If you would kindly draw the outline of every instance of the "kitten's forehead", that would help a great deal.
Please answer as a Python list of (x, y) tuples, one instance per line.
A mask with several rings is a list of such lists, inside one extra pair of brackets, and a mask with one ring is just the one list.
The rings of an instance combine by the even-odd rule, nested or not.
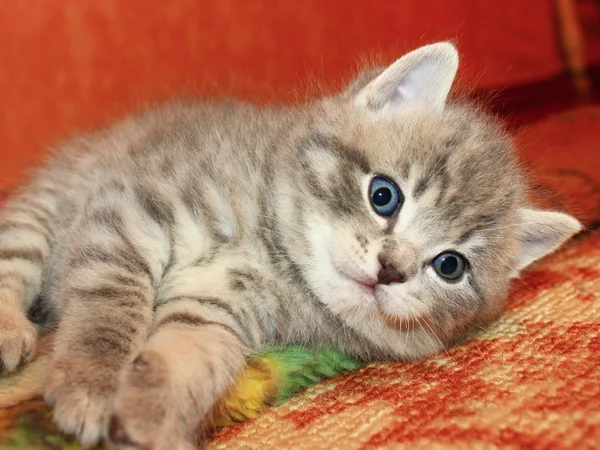
[[(484, 239), (487, 247), (492, 248), (494, 242), (511, 242), (509, 223), (516, 223), (516, 212), (522, 201), (524, 184), (510, 140), (500, 127), (481, 113), (467, 106), (449, 104), (441, 114), (418, 108), (402, 109), (393, 117), (382, 120), (364, 111), (352, 108), (346, 104), (329, 106), (325, 104), (322, 115), (314, 123), (309, 146), (328, 149), (327, 154), (333, 155), (334, 167), (323, 179), (328, 188), (316, 196), (324, 200), (330, 199), (330, 213), (367, 226), (373, 213), (366, 199), (369, 177), (375, 174), (389, 177), (400, 187), (406, 199), (395, 224), (388, 226), (387, 230), (405, 238), (415, 233), (414, 243), (420, 248), (434, 251), (440, 247), (463, 249)], [(320, 161), (313, 165), (317, 174), (328, 166)]]
[(388, 176), (402, 188), (404, 194), (429, 210), (432, 220), (443, 218), (464, 233), (462, 229), (471, 227), (478, 223), (486, 223), (488, 227), (521, 200), (523, 185), (517, 161), (507, 134), (495, 123), (481, 113), (467, 106), (449, 104), (442, 114), (418, 108), (402, 109), (393, 117), (382, 120), (362, 111), (349, 111), (341, 112), (343, 118), (333, 122), (335, 133), (347, 148), (353, 151), (356, 159), (367, 163), (370, 172)]

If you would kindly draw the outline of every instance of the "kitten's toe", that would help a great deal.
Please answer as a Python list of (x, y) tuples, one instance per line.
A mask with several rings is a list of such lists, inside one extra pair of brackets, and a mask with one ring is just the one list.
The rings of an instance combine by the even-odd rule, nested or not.
[(28, 362), (34, 357), (35, 353), (37, 338), (37, 333), (35, 328), (22, 312), (5, 309), (0, 314), (0, 374), (7, 374), (13, 372), (24, 363)]
[(114, 413), (110, 421), (107, 434), (109, 447), (116, 450), (135, 449), (153, 450), (190, 449), (194, 448), (179, 418), (184, 411), (180, 411), (181, 403), (173, 396), (172, 382), (166, 361), (156, 352), (144, 351), (133, 362), (123, 377), (115, 400)]
[(63, 356), (53, 358), (48, 368), (43, 388), (44, 397), (53, 408), (54, 419), (61, 430), (69, 434), (74, 434), (84, 446), (93, 446), (102, 439), (105, 427), (112, 410), (112, 404), (117, 384), (118, 372), (113, 365), (95, 361), (79, 356)]

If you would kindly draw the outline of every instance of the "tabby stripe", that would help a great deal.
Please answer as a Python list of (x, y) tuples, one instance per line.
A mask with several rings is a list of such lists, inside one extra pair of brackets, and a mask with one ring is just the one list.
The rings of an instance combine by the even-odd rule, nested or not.
[(136, 184), (133, 188), (135, 195), (140, 205), (149, 217), (156, 222), (162, 227), (170, 227), (174, 225), (175, 221), (175, 216), (172, 205), (161, 197), (157, 192), (149, 190)]
[(441, 179), (441, 183), (437, 198), (436, 197), (435, 203), (436, 207), (440, 207), (448, 191), (448, 187), (450, 183), (450, 177), (445, 169), (440, 175)]
[(413, 190), (413, 196), (414, 200), (418, 200), (426, 191), (429, 187), (429, 184), (431, 180), (430, 174), (427, 174), (419, 179), (415, 185), (414, 189)]
[(87, 214), (86, 218), (84, 220), (84, 224), (88, 225), (90, 224), (103, 226), (113, 230), (122, 230), (124, 225), (121, 213), (117, 210), (110, 207), (103, 207), (101, 208), (97, 208)]
[(261, 335), (264, 333), (262, 333), (264, 326), (264, 325), (261, 320), (262, 316), (260, 308), (258, 308), (257, 302), (258, 298), (254, 298), (249, 301), (248, 304), (254, 317), (255, 321), (259, 328), (259, 331), (261, 331)]
[(471, 287), (476, 294), (478, 298), (480, 304), (484, 302), (484, 296), (482, 291), (479, 285), (473, 276), (468, 276), (468, 282)]
[(457, 242), (459, 243), (463, 243), (465, 242), (476, 233), (482, 231), (482, 232), (489, 228), (498, 224), (498, 219), (491, 215), (482, 214), (476, 216), (471, 220), (477, 224), (476, 226), (468, 230), (460, 236)]
[(106, 280), (114, 283), (126, 286), (132, 286), (143, 287), (143, 281), (139, 278), (139, 274), (133, 274), (113, 272), (109, 272), (105, 274)]
[(311, 130), (311, 134), (310, 134), (299, 142), (299, 149), (306, 150), (316, 147), (330, 152), (337, 157), (358, 167), (366, 174), (370, 173), (370, 168), (367, 159), (357, 150), (344, 144), (337, 136), (328, 136), (314, 130)]
[(147, 297), (144, 291), (143, 293), (141, 288), (134, 288), (130, 287), (109, 285), (99, 286), (96, 285), (88, 288), (72, 288), (71, 291), (84, 300), (90, 300), (94, 301), (103, 300), (110, 300), (119, 299), (125, 297), (132, 300), (137, 299), (142, 304), (147, 303)]
[(75, 269), (84, 266), (89, 266), (92, 262), (103, 263), (112, 266), (118, 266), (132, 273), (141, 273), (148, 276), (149, 280), (154, 280), (149, 266), (146, 262), (137, 252), (130, 241), (127, 245), (131, 246), (129, 253), (122, 249), (112, 253), (105, 249), (96, 247), (85, 247), (81, 248), (77, 255), (69, 260), (69, 264)]
[(203, 223), (206, 228), (211, 234), (212, 240), (219, 244), (226, 244), (230, 239), (222, 233), (219, 227), (219, 224), (212, 214), (209, 214), (213, 209), (205, 197), (205, 193), (195, 182), (187, 182), (184, 189), (180, 189), (180, 198), (191, 217), (195, 218), (198, 217), (198, 212), (201, 211)]
[(0, 247), (0, 260), (7, 260), (20, 259), (27, 260), (38, 265), (42, 265), (44, 260), (44, 252), (39, 249), (24, 248), (16, 249), (12, 248), (2, 249)]
[(466, 242), (472, 237), (473, 237), (478, 230), (479, 227), (474, 227), (461, 234), (461, 236), (456, 240), (456, 245), (460, 245), (465, 243)]
[(156, 327), (157, 328), (170, 324), (181, 324), (193, 326), (208, 326), (210, 325), (217, 326), (227, 331), (236, 337), (241, 343), (247, 343), (235, 330), (227, 325), (212, 321), (207, 320), (202, 317), (186, 312), (176, 312), (168, 315), (160, 320)]
[[(53, 219), (56, 215), (57, 211), (49, 209), (45, 203), (33, 200), (35, 201), (29, 205), (34, 211), (42, 215), (44, 219), (50, 221), (50, 228), (54, 228), (54, 224)], [(51, 197), (53, 197), (56, 195), (52, 192)], [(54, 197), (51, 201), (55, 203)], [(56, 203), (55, 206), (56, 208)]]
[(45, 215), (34, 207), (36, 206), (27, 207), (30, 205), (25, 205), (24, 204), (25, 208), (20, 208), (15, 210), (14, 212), (30, 216), (34, 219), (36, 223), (42, 227), (47, 235), (53, 235), (54, 230), (54, 226), (51, 218), (47, 217), (48, 216), (52, 217), (52, 215), (50, 214)]
[(251, 338), (251, 334), (249, 326), (247, 319), (236, 312), (225, 302), (217, 298), (211, 297), (180, 296), (169, 299), (169, 303), (173, 301), (183, 300), (187, 299), (192, 300), (204, 305), (209, 305), (214, 307), (220, 309), (233, 318), (240, 327), (245, 335), (249, 338)]
[(235, 269), (231, 269), (230, 268), (229, 273), (232, 277), (238, 277), (251, 282), (254, 285), (259, 285), (259, 277), (254, 276), (252, 273), (241, 271), (243, 270)]
[(0, 223), (0, 233), (2, 233), (13, 230), (24, 231), (28, 231), (33, 233), (38, 234), (46, 238), (49, 233), (44, 227), (37, 223), (33, 223), (18, 221), (14, 220), (5, 220)]
[(125, 355), (129, 353), (134, 335), (127, 330), (123, 331), (103, 326), (99, 326), (94, 328), (86, 334), (81, 344), (86, 351), (90, 351), (97, 356), (101, 357), (120, 355)]
[[(267, 197), (265, 192), (270, 192), (272, 176), (265, 176), (266, 181), (263, 189), (266, 191), (262, 193), (259, 202), (260, 212), (260, 216), (258, 233), (259, 237), (265, 246), (267, 250), (270, 261), (276, 267), (281, 267), (284, 262), (292, 263), (285, 248), (278, 250), (278, 244), (273, 242), (278, 233), (276, 229), (275, 220), (269, 215), (270, 211), (267, 202)], [(277, 317), (277, 326), (278, 332), (283, 331), (289, 322), (287, 320), (291, 317), (287, 305), (284, 305), (283, 300), (280, 295), (276, 295), (278, 316)], [(274, 170), (267, 166), (267, 170), (269, 174)], [(242, 277), (242, 272), (237, 274)], [(274, 230), (276, 231), (270, 232), (267, 230)]]
[(194, 266), (202, 266), (207, 265), (213, 262), (216, 258), (218, 254), (218, 250), (216, 247), (212, 247), (209, 251), (209, 253), (204, 255), (200, 257), (191, 264)]
[(148, 262), (142, 256), (126, 234), (123, 230), (119, 230), (119, 235), (127, 249), (126, 252), (119, 252), (126, 254), (121, 254), (121, 261), (126, 261), (134, 266), (137, 272), (141, 272), (148, 276), (149, 280), (155, 281), (151, 268)]
[[(231, 269), (227, 272), (231, 279), (230, 285), (230, 289), (237, 291), (251, 290), (252, 289), (265, 295), (270, 291), (271, 297), (275, 299), (276, 303), (276, 308), (275, 315), (280, 314), (282, 298), (272, 291), (276, 289), (272, 286), (266, 286), (263, 277), (253, 271), (248, 272), (237, 269)], [(258, 305), (260, 301), (260, 297), (256, 296), (247, 302), (252, 312), (256, 323), (260, 326), (261, 336), (264, 340), (264, 333), (272, 333), (272, 328), (276, 326), (272, 317), (265, 319)], [(276, 332), (280, 332), (277, 328)], [(266, 322), (272, 322), (269, 324)]]
[(122, 303), (120, 302), (114, 306), (121, 308), (121, 314), (128, 317), (132, 322), (141, 323), (145, 323), (147, 320), (145, 316), (136, 310), (139, 308), (131, 309), (140, 305), (134, 304), (130, 304), (132, 303), (126, 304), (124, 300)]

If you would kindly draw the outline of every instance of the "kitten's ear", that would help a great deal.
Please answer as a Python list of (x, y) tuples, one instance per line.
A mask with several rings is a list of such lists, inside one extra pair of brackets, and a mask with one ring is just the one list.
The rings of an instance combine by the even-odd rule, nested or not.
[(434, 109), (441, 111), (444, 107), (458, 68), (458, 54), (455, 47), (446, 41), (422, 47), (405, 55), (392, 64), (358, 93), (355, 98), (357, 104), (375, 111), (385, 112), (393, 109), (405, 103), (416, 101), (427, 104)]
[(520, 224), (518, 238), (520, 248), (515, 269), (519, 271), (523, 269), (532, 263), (555, 250), (569, 238), (583, 228), (580, 222), (571, 216), (563, 213), (550, 211), (544, 211), (528, 208), (521, 208), (519, 216)]

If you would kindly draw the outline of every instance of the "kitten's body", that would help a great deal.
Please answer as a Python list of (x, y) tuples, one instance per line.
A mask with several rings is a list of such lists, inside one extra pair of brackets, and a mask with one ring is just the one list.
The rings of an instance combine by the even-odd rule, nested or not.
[[(89, 218), (96, 223), (121, 221), (109, 215), (129, 210), (131, 227), (140, 226), (127, 237), (131, 240), (147, 240), (148, 257), (155, 259), (157, 286), (156, 307), (168, 303), (169, 299), (186, 295), (209, 299), (221, 298), (228, 292), (236, 297), (230, 306), (240, 322), (233, 326), (253, 351), (266, 345), (294, 342), (335, 345), (359, 356), (391, 357), (393, 353), (378, 351), (372, 343), (361, 339), (321, 305), (303, 280), (299, 280), (278, 234), (277, 207), (274, 201), (276, 178), (292, 180), (298, 167), (291, 166), (294, 133), (304, 134), (313, 118), (304, 111), (289, 109), (266, 110), (243, 104), (207, 104), (174, 105), (130, 119), (107, 132), (78, 138), (67, 145), (68, 153), (61, 149), (38, 180), (50, 179), (49, 183), (61, 191), (53, 194), (54, 206), (61, 214), (53, 219), (58, 234), (53, 240), (51, 258), (40, 297), (47, 317), (59, 318), (61, 306), (59, 291), (65, 272), (78, 269), (82, 261), (66, 262), (82, 220)], [(100, 224), (97, 231), (98, 243), (105, 239)]]
[[(576, 221), (564, 215), (526, 209), (523, 181), (508, 139), (489, 119), (465, 106), (444, 104), (456, 69), (455, 52), (447, 43), (410, 53), (386, 71), (354, 85), (345, 94), (299, 108), (261, 109), (239, 104), (176, 105), (132, 118), (106, 131), (78, 138), (61, 148), (25, 189), (4, 207), (0, 217), (0, 301), (7, 305), (0, 319), (1, 357), (8, 371), (15, 369), (22, 355), (32, 351), (36, 334), (23, 317), (39, 295), (39, 306), (61, 321), (44, 389), (60, 426), (90, 444), (102, 436), (105, 424), (113, 447), (136, 445), (145, 448), (182, 448), (192, 444), (197, 426), (240, 369), (247, 354), (265, 346), (292, 343), (334, 346), (365, 359), (409, 359), (434, 353), (464, 337), (470, 327), (487, 322), (499, 313), (510, 281), (519, 269), (554, 248), (579, 228)], [(405, 200), (389, 218), (377, 213), (367, 192), (375, 175), (385, 175), (401, 188)], [(450, 249), (469, 260), (467, 273), (453, 281), (441, 280), (432, 269), (432, 259)]]

